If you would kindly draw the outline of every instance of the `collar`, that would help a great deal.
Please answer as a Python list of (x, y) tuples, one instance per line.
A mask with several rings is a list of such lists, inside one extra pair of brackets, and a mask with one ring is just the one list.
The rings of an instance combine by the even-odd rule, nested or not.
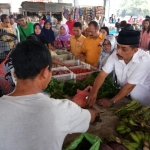
[(140, 61), (138, 55), (139, 57), (139, 48), (138, 50), (134, 55), (131, 61), (137, 63), (141, 62)]
[(76, 40), (80, 41), (82, 39), (83, 35), (81, 34), (79, 38), (77, 39), (75, 37), (73, 34), (73, 39), (76, 39)]

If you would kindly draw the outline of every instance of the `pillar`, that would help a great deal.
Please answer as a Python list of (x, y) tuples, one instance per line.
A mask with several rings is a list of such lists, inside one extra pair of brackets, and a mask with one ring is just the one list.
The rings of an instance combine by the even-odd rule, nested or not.
[(79, 5), (79, 0), (74, 0), (74, 7), (78, 7)]
[(110, 5), (110, 0), (104, 0), (105, 14), (106, 21), (109, 22), (109, 19), (110, 15), (109, 17), (110, 13), (109, 15)]

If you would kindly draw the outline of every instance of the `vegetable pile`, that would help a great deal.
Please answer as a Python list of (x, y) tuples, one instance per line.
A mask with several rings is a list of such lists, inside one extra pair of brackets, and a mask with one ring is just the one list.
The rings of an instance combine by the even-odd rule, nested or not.
[[(95, 72), (91, 74), (84, 80), (79, 82), (75, 82), (74, 78), (66, 82), (59, 81), (56, 79), (52, 78), (51, 81), (47, 87), (45, 91), (50, 94), (52, 98), (61, 99), (62, 99), (67, 95), (71, 97), (75, 95), (77, 93), (77, 89), (83, 90), (88, 86), (93, 86), (95, 79), (99, 73), (100, 72)], [(111, 76), (108, 76), (105, 81), (101, 88), (100, 89), (97, 96), (97, 99), (104, 98), (111, 98), (118, 93), (120, 89), (119, 85), (118, 85), (112, 80)]]
[(53, 76), (58, 75), (67, 74), (71, 72), (68, 70), (58, 70), (60, 71), (55, 70), (51, 72), (53, 73), (52, 74)]
[(78, 74), (83, 73), (92, 72), (88, 69), (84, 68), (72, 68), (70, 69), (73, 73)]
[(150, 150), (150, 107), (148, 106), (142, 106), (137, 100), (133, 100), (130, 104), (128, 104), (115, 112), (120, 117), (120, 121), (119, 122), (116, 126), (116, 130), (119, 135), (119, 137), (109, 136), (107, 139), (107, 141), (114, 142), (121, 144), (129, 150), (138, 150), (136, 149), (143, 150)]
[(55, 53), (58, 55), (61, 55), (68, 54), (68, 52), (61, 50), (63, 51), (59, 51)]

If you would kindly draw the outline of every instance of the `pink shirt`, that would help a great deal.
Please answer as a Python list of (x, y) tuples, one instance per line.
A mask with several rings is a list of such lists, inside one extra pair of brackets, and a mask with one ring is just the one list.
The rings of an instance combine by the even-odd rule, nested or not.
[(61, 41), (59, 38), (59, 37), (60, 36), (56, 37), (54, 44), (55, 47), (59, 49), (70, 47), (70, 37), (69, 39), (65, 41)]
[(141, 37), (141, 42), (140, 40), (141, 44), (140, 42), (140, 47), (145, 50), (148, 50), (148, 48), (150, 41), (150, 31), (148, 34), (146, 30), (143, 34), (143, 32), (142, 30)]

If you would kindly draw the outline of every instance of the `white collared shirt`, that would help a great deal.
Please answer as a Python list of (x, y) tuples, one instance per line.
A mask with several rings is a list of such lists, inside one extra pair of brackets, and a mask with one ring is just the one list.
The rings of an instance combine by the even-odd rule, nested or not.
[(119, 60), (117, 56), (116, 55), (116, 51), (109, 57), (105, 65), (102, 69), (107, 73), (109, 73), (107, 74), (111, 73), (114, 69), (116, 74), (118, 82), (121, 86), (124, 86), (126, 83), (138, 85), (138, 84), (142, 85), (146, 89), (149, 91), (150, 89), (150, 55), (148, 54), (144, 51), (140, 49), (138, 49), (138, 50), (134, 55), (131, 61), (127, 64), (125, 64), (124, 60)]

